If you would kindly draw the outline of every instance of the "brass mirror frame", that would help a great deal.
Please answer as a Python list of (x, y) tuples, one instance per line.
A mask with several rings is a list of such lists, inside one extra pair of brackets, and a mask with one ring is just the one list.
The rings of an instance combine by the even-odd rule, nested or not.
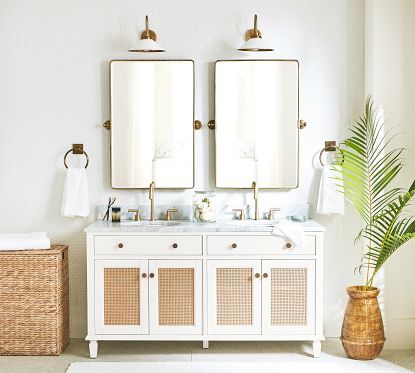
[(112, 187), (112, 136), (113, 126), (111, 104), (112, 100), (111, 83), (112, 76), (111, 75), (111, 66), (113, 62), (192, 62), (193, 74), (193, 119), (191, 124), (193, 133), (193, 142), (192, 144), (193, 150), (192, 154), (193, 158), (192, 165), (193, 163), (193, 182), (191, 187), (173, 188), (156, 188), (162, 190), (173, 190), (194, 189), (195, 185), (195, 130), (194, 126), (195, 116), (195, 65), (194, 60), (188, 59), (139, 59), (141, 60), (133, 59), (115, 59), (109, 61), (109, 98), (110, 120), (111, 125), (109, 129), (110, 133), (110, 185), (112, 189), (119, 190), (133, 190), (131, 189), (144, 190), (149, 188), (147, 187), (133, 187), (129, 188), (123, 187)]
[(287, 190), (298, 189), (299, 187), (300, 164), (299, 160), (300, 150), (300, 104), (300, 77), (299, 60), (295, 59), (232, 59), (230, 60), (216, 60), (215, 63), (214, 90), (215, 97), (214, 98), (214, 106), (215, 128), (215, 187), (219, 189), (227, 189), (225, 190), (234, 189), (251, 190), (251, 187), (243, 188), (222, 187), (218, 187), (216, 178), (217, 174), (216, 170), (217, 168), (216, 145), (217, 147), (216, 134), (217, 123), (216, 118), (216, 108), (217, 104), (216, 100), (217, 96), (216, 91), (216, 64), (219, 62), (262, 62), (270, 61), (277, 62), (293, 62), (297, 63), (297, 74), (298, 78), (297, 87), (297, 149), (297, 171), (296, 175), (297, 181), (296, 185), (292, 187), (284, 187), (262, 188), (258, 187), (258, 189), (267, 190)]

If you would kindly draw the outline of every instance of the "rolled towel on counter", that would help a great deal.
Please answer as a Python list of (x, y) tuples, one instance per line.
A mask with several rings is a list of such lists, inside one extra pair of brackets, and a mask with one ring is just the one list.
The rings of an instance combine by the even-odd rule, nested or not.
[(61, 213), (63, 217), (73, 217), (78, 216), (83, 217), (87, 217), (90, 211), (89, 198), (88, 186), (86, 170), (85, 168), (79, 168), (69, 167), (66, 171), (66, 177), (64, 186)]
[(287, 220), (283, 220), (274, 225), (272, 233), (279, 236), (285, 237), (297, 247), (301, 247), (303, 243), (304, 232), (304, 228), (302, 223), (294, 222)]
[(33, 232), (29, 233), (0, 233), (0, 251), (18, 250), (33, 249), (49, 249), (51, 245), (50, 246), (50, 241), (45, 232)]

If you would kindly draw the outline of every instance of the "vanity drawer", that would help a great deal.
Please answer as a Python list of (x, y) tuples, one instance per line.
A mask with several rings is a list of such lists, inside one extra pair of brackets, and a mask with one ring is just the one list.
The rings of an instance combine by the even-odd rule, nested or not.
[(286, 254), (299, 255), (314, 255), (316, 251), (316, 239), (314, 235), (308, 235), (304, 236), (303, 245), (297, 248), (294, 244), (290, 244), (286, 238), (279, 236), (236, 236), (231, 235), (227, 236), (207, 236), (207, 253), (210, 255), (282, 255)]
[(202, 236), (94, 236), (94, 251), (96, 255), (109, 255), (113, 254), (122, 255), (202, 255)]

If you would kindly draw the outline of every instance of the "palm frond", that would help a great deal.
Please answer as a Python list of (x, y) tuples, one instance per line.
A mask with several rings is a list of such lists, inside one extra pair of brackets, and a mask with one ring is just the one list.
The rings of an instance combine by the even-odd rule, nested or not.
[(366, 224), (370, 224), (370, 219), (384, 209), (385, 205), (390, 204), (401, 190), (395, 187), (386, 193), (384, 192), (402, 168), (401, 156), (404, 149), (400, 148), (385, 152), (393, 136), (386, 137), (383, 120), (374, 107), (373, 100), (369, 97), (366, 102), (364, 114), (351, 129), (352, 136), (340, 144), (340, 150), (335, 157), (335, 164), (342, 166), (342, 177), (343, 183), (342, 190), (346, 198), (354, 205)]
[(390, 256), (407, 241), (415, 238), (415, 218), (411, 216), (405, 216), (407, 207), (415, 196), (415, 180), (406, 193), (400, 188), (391, 187), (392, 182), (400, 172), (403, 166), (402, 160), (403, 148), (388, 149), (394, 136), (385, 131), (383, 119), (374, 107), (373, 101), (370, 96), (366, 102), (363, 116), (359, 118), (350, 130), (352, 135), (340, 144), (340, 148), (335, 157), (334, 170), (338, 171), (340, 166), (341, 173), (336, 177), (338, 181), (337, 186), (344, 194), (346, 199), (352, 203), (364, 221), (364, 227), (358, 234), (355, 241), (362, 238), (367, 240), (367, 253), (363, 256), (361, 265), (355, 269), (360, 271), (366, 269), (366, 285), (371, 286), (374, 276)]

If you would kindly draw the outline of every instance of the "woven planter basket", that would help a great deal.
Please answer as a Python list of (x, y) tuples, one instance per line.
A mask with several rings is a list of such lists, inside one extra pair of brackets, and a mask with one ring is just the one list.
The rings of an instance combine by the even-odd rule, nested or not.
[(68, 262), (68, 246), (60, 245), (55, 245), (47, 250), (0, 251), (0, 355), (60, 355), (69, 343), (69, 285)]
[(346, 353), (349, 358), (360, 360), (371, 360), (377, 358), (381, 352), (385, 343), (384, 329), (382, 317), (377, 298), (379, 293), (379, 289), (373, 287), (367, 290), (360, 286), (353, 286), (346, 289), (350, 299), (349, 300), (346, 309), (342, 329), (341, 340)]

